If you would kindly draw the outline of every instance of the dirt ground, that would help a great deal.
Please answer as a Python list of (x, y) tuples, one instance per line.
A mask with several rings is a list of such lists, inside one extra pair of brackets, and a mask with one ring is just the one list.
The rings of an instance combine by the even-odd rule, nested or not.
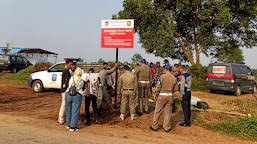
[[(153, 119), (153, 112), (147, 115), (145, 114), (132, 122), (128, 116), (123, 122), (119, 118), (119, 113), (114, 113), (107, 110), (103, 111), (100, 122), (99, 124), (94, 123), (88, 127), (82, 125), (82, 119), (80, 119), (78, 127), (82, 128), (77, 132), (70, 132), (66, 130), (64, 125), (58, 125), (57, 120), (59, 109), (61, 102), (61, 96), (58, 90), (48, 90), (41, 93), (34, 93), (33, 90), (24, 83), (16, 84), (6, 84), (1, 78), (6, 74), (1, 72), (0, 79), (0, 143), (33, 143), (85, 143), (160, 143), (183, 144), (215, 144), (219, 143), (226, 144), (250, 144), (255, 142), (242, 140), (222, 134), (210, 131), (193, 124), (190, 128), (178, 126), (178, 122), (184, 118), (180, 115), (173, 115), (171, 119), (172, 123), (172, 130), (170, 133), (166, 133), (161, 129), (157, 132), (153, 132), (149, 130)], [(237, 97), (220, 94), (211, 94), (206, 91), (192, 92), (192, 96), (196, 96), (209, 103), (213, 103), (212, 109), (221, 109), (217, 100), (233, 99), (237, 99)], [(247, 98), (252, 96), (252, 94), (244, 94), (241, 98)], [(81, 110), (81, 118), (84, 113), (84, 103)], [(233, 111), (233, 108), (226, 108), (230, 111)], [(197, 116), (197, 112), (193, 114)]]

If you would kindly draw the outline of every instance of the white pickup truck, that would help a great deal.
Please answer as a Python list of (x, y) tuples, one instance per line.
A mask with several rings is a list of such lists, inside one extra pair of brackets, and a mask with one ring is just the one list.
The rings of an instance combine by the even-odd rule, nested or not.
[[(32, 74), (31, 75), (28, 81), (28, 85), (33, 88), (34, 91), (38, 93), (42, 92), (45, 89), (61, 89), (62, 73), (62, 72), (65, 68), (65, 62), (61, 62), (54, 65), (47, 70), (46, 71), (36, 72)], [(87, 73), (84, 73), (82, 76), (83, 79), (85, 80), (87, 76)]]

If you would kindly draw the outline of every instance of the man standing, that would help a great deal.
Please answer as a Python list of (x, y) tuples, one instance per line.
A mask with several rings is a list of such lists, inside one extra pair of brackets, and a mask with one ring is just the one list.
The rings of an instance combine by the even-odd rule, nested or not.
[(186, 72), (186, 70), (185, 66), (181, 65), (178, 66), (178, 71), (182, 74), (180, 80), (179, 84), (180, 94), (179, 100), (181, 101), (182, 105), (182, 107), (184, 115), (184, 122), (183, 120), (180, 124), (180, 126), (190, 126), (191, 108), (191, 104), (190, 106), (191, 100), (191, 84), (192, 78), (190, 74)]
[(160, 64), (160, 62), (157, 62), (156, 65), (156, 70), (154, 78), (155, 78), (155, 83), (159, 81), (161, 77), (163, 69)]
[(155, 73), (155, 69), (153, 64), (154, 63), (150, 62), (150, 68), (152, 72), (152, 76), (154, 77)]
[(124, 68), (125, 71), (124, 74), (122, 74), (119, 80), (118, 92), (119, 98), (122, 94), (122, 98), (120, 111), (121, 113), (120, 117), (123, 121), (125, 119), (124, 115), (126, 111), (126, 108), (129, 100), (130, 112), (131, 116), (131, 120), (134, 120), (138, 118), (136, 117), (135, 116), (135, 109), (136, 105), (135, 101), (135, 97), (137, 90), (137, 81), (136, 76), (132, 73), (130, 71), (130, 67), (127, 65), (125, 65)]
[(152, 80), (152, 76), (150, 68), (146, 65), (146, 61), (145, 59), (141, 59), (140, 61), (141, 65), (138, 69), (137, 67), (135, 74), (139, 76), (138, 89), (138, 104), (139, 110), (137, 114), (140, 115), (142, 115), (143, 111), (143, 98), (144, 96), (145, 104), (145, 113), (148, 114), (149, 110), (149, 93), (150, 85)]
[(70, 76), (73, 76), (75, 71), (77, 67), (77, 62), (73, 62), (73, 64), (71, 68), (70, 70), (69, 68)]
[(65, 123), (65, 91), (67, 90), (70, 77), (71, 77), (69, 70), (70, 70), (73, 64), (73, 61), (68, 59), (67, 61), (66, 59), (66, 68), (63, 70), (62, 75), (61, 89), (62, 101), (61, 106), (59, 112), (59, 114), (58, 123), (62, 125), (63, 124)]
[(159, 81), (157, 85), (156, 93), (154, 97), (155, 100), (157, 100), (155, 107), (153, 125), (149, 128), (154, 131), (158, 131), (160, 121), (160, 117), (164, 110), (164, 116), (163, 127), (165, 131), (165, 132), (169, 132), (171, 129), (171, 123), (170, 118), (172, 109), (173, 101), (174, 103), (174, 98), (173, 94), (177, 91), (178, 91), (178, 86), (177, 86), (175, 77), (171, 73), (171, 67), (170, 65), (166, 65), (164, 68), (164, 73)]
[(104, 62), (103, 64), (103, 68), (99, 73), (100, 80), (102, 84), (103, 92), (102, 98), (99, 94), (98, 99), (101, 101), (98, 104), (98, 108), (99, 110), (102, 103), (103, 102), (107, 105), (114, 111), (115, 111), (115, 110), (110, 101), (110, 95), (107, 91), (107, 76), (113, 72), (115, 71), (118, 66), (118, 63), (116, 63), (114, 67), (110, 70), (107, 70), (108, 66), (108, 63)]
[(90, 94), (85, 97), (85, 111), (87, 122), (83, 125), (91, 125), (90, 113), (90, 109), (89, 111), (91, 101), (92, 101), (92, 105), (93, 111), (95, 118), (95, 122), (98, 122), (97, 109), (97, 99), (99, 87), (103, 86), (101, 84), (101, 82), (99, 76), (95, 72), (93, 68), (90, 68), (88, 72), (87, 82), (87, 86), (88, 94)]

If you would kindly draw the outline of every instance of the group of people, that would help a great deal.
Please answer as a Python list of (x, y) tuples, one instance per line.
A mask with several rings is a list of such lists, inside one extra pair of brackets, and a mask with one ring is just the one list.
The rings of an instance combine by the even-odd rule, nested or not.
[[(85, 125), (91, 125), (90, 111), (89, 109), (91, 101), (95, 120), (97, 123), (99, 119), (98, 116), (103, 106), (109, 107), (112, 111), (116, 111), (112, 104), (111, 91), (116, 88), (113, 84), (117, 81), (117, 95), (121, 102), (120, 109), (120, 116), (121, 120), (125, 120), (127, 107), (128, 104), (130, 108), (130, 116), (131, 120), (135, 120), (144, 113), (149, 114), (149, 99), (153, 94), (156, 101), (153, 124), (150, 129), (158, 132), (160, 120), (160, 116), (164, 113), (163, 129), (168, 133), (171, 129), (171, 123), (170, 119), (172, 111), (174, 99), (174, 93), (178, 91), (180, 92), (179, 100), (181, 101), (185, 119), (180, 122), (180, 126), (190, 126), (190, 122), (191, 112), (190, 108), (191, 92), (191, 76), (187, 71), (185, 66), (179, 64), (172, 66), (166, 58), (164, 61), (164, 65), (162, 68), (160, 62), (156, 62), (156, 66), (152, 63), (148, 64), (145, 59), (141, 59), (139, 63), (133, 71), (126, 61), (122, 66), (118, 67), (118, 62), (111, 69), (108, 64), (104, 61), (102, 70), (100, 70), (97, 74), (92, 67), (84, 77), (82, 68), (77, 67), (75, 63), (71, 60), (66, 60), (66, 67), (62, 75), (62, 83), (61, 87), (62, 97), (62, 102), (59, 114), (58, 124), (65, 124), (70, 131), (76, 131), (80, 129), (77, 126), (79, 118), (80, 110), (83, 97), (85, 97), (85, 113), (86, 121)], [(118, 79), (116, 80), (110, 80), (110, 76), (116, 78), (114, 70), (118, 69)], [(155, 92), (152, 91), (152, 87), (155, 87)], [(74, 95), (72, 91), (77, 91)]]

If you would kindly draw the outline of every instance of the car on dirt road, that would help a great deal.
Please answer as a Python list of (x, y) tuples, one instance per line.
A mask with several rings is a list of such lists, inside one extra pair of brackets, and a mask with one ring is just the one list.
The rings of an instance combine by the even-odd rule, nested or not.
[(212, 63), (208, 65), (207, 73), (207, 77), (206, 79), (207, 83), (207, 87), (211, 90), (209, 91), (213, 93), (217, 91), (233, 92), (235, 96), (240, 96), (242, 92), (249, 92), (256, 93), (256, 81), (252, 71), (249, 66), (248, 66), (243, 63)]
[(11, 71), (12, 73), (16, 73), (20, 70), (24, 69), (31, 65), (34, 65), (30, 63), (25, 57), (18, 55), (14, 55), (0, 54), (0, 72), (2, 72), (4, 70)]
[[(62, 73), (65, 68), (66, 64), (65, 62), (61, 62), (54, 65), (45, 71), (37, 72), (34, 73), (30, 75), (30, 77), (28, 81), (28, 85), (33, 88), (34, 91), (38, 93), (43, 91), (45, 89), (61, 89)], [(83, 79), (86, 79), (87, 73), (84, 73), (82, 76)]]

